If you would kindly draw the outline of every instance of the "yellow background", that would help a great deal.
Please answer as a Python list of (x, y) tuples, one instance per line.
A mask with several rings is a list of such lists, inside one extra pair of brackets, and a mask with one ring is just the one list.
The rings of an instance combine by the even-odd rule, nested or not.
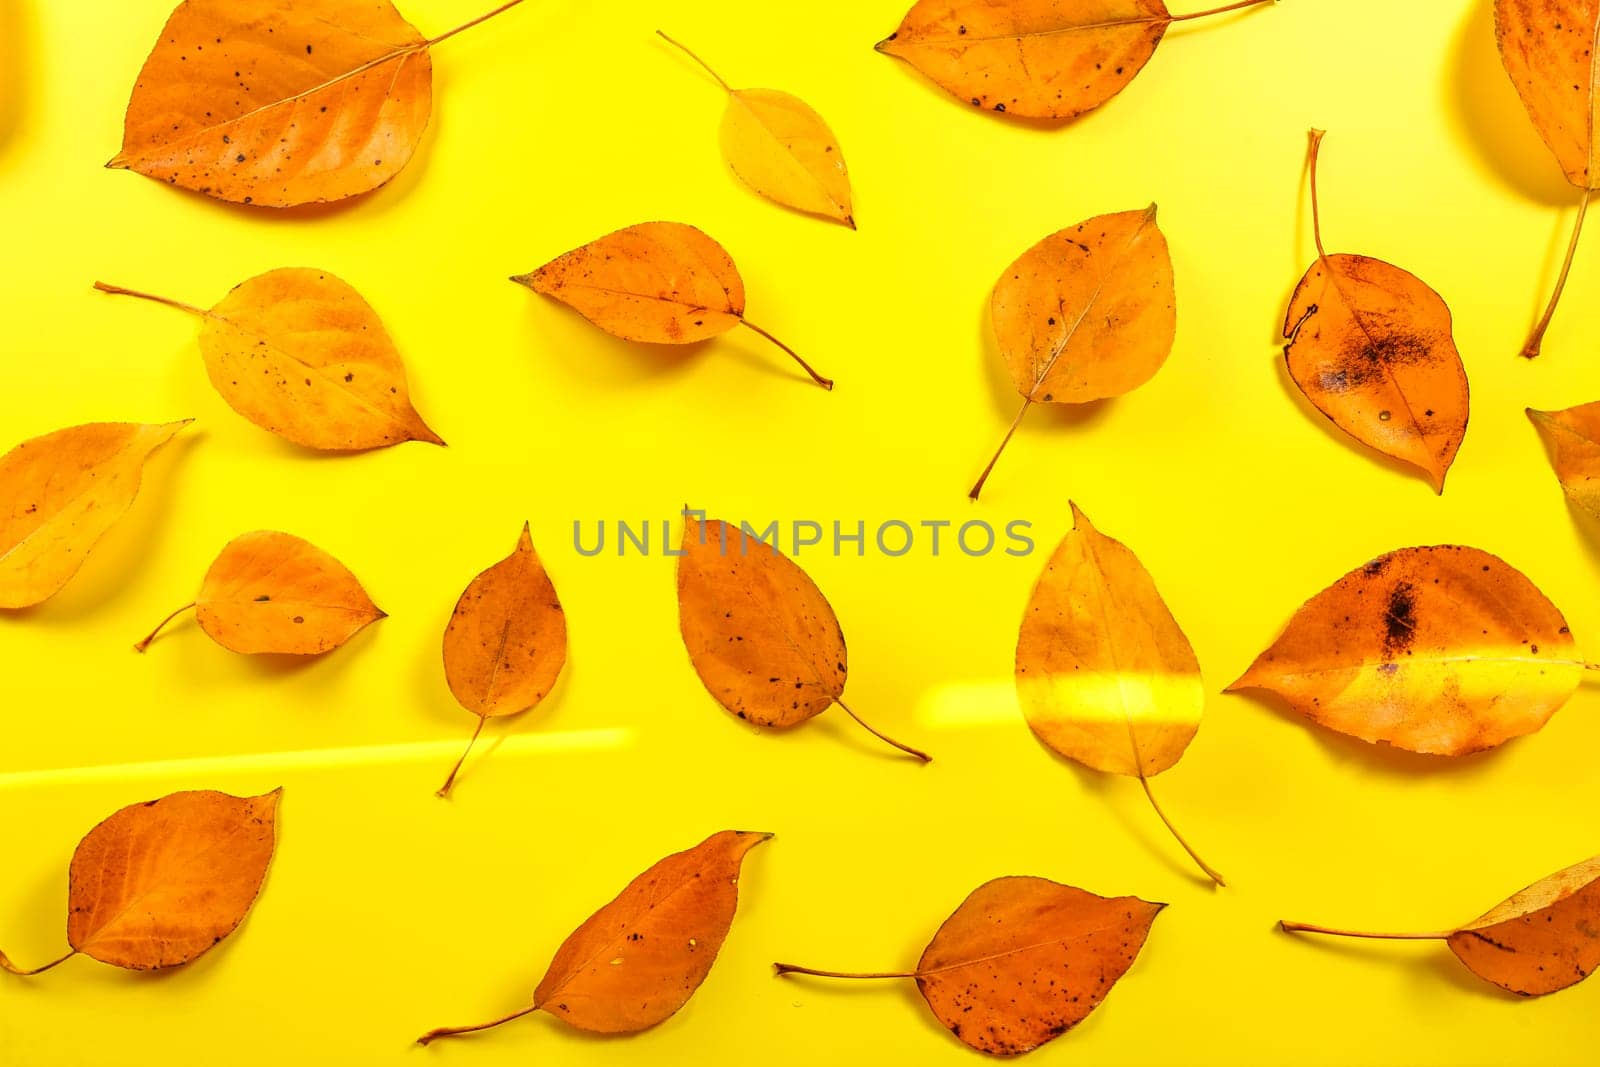
[[(191, 968), (145, 977), (79, 959), (38, 978), (0, 981), (0, 1058), (9, 1064), (977, 1063), (903, 984), (774, 980), (773, 959), (844, 969), (907, 968), (942, 918), (982, 880), (1021, 872), (1170, 903), (1135, 967), (1088, 1022), (1035, 1055), (1037, 1063), (1579, 1063), (1600, 1039), (1600, 986), (1524, 1003), (1476, 980), (1441, 945), (1297, 941), (1272, 929), (1279, 917), (1403, 930), (1461, 923), (1526, 883), (1600, 849), (1594, 810), (1600, 695), (1589, 685), (1539, 735), (1450, 763), (1407, 757), (1328, 734), (1254, 698), (1213, 696), (1198, 740), (1156, 787), (1181, 827), (1233, 885), (1205, 887), (1129, 781), (1083, 772), (1041, 749), (1018, 717), (1009, 674), (1020, 610), (1074, 499), (1153, 572), (1219, 694), (1308, 596), (1368, 557), (1404, 545), (1465, 541), (1519, 565), (1567, 614), (1581, 647), (1600, 657), (1596, 530), (1568, 512), (1524, 411), (1600, 398), (1600, 233), (1585, 248), (1541, 361), (1515, 355), (1550, 284), (1576, 200), (1528, 124), (1494, 54), (1487, 0), (1303, 0), (1174, 29), (1141, 77), (1101, 111), (1058, 130), (978, 114), (871, 48), (903, 15), (898, 3), (529, 3), (439, 47), (434, 118), (417, 158), (390, 187), (338, 209), (286, 214), (232, 208), (100, 166), (118, 148), (124, 102), (169, 3), (0, 0), (1, 447), (80, 421), (199, 419), (151, 463), (141, 498), (65, 591), (40, 608), (0, 617), (0, 946), (26, 964), (63, 951), (65, 868), (78, 837), (116, 807), (177, 789), (284, 790), (278, 854), (262, 898), (238, 933)], [(577, 555), (572, 520), (664, 519), (687, 500), (727, 519), (1030, 519), (1040, 550), (1031, 558), (803, 556), (850, 640), (852, 707), (937, 758), (924, 769), (889, 752), (834, 711), (786, 736), (766, 736), (720, 711), (693, 674), (677, 633), (672, 559)], [(1341, 437), (1291, 391), (1276, 338), (1288, 293), (1313, 256), (1302, 165), (1308, 126), (1325, 126), (1323, 213), (1329, 247), (1388, 258), (1428, 280), (1451, 304), (1475, 399), (1471, 428), (1444, 496)], [(449, 443), (330, 458), (299, 451), (234, 416), (207, 385), (188, 317), (90, 290), (97, 278), (208, 305), (245, 277), (285, 264), (328, 268), (366, 294), (405, 353), (417, 406)], [(986, 324), (989, 287), (1015, 255), (1056, 227), (1156, 200), (1180, 294), (1178, 343), (1165, 370), (1128, 398), (1074, 412), (1033, 411), (977, 507), (963, 495), (1016, 409)], [(589, 1039), (542, 1015), (426, 1052), (407, 1043), (431, 1025), (476, 1022), (523, 1005), (561, 938), (647, 864), (724, 826), (777, 832), (747, 863), (739, 919), (711, 977), (679, 1016), (633, 1039)], [(681, 352), (625, 344), (505, 279), (618, 226), (656, 217), (694, 222), (727, 245), (748, 282), (750, 315), (839, 380), (831, 395), (800, 381), (782, 355), (746, 330)], [(234, 534), (263, 526), (299, 533), (346, 561), (391, 616), (326, 658), (294, 665), (230, 655), (185, 620), (140, 658), (128, 645), (193, 593), (210, 558)], [(448, 804), (432, 794), (473, 724), (444, 686), (438, 639), (469, 577), (510, 550), (525, 517), (569, 613), (571, 660), (553, 697), (482, 746)], [(661, 24), (735, 83), (794, 91), (828, 117), (850, 164), (861, 232), (785, 212), (742, 188), (717, 157), (720, 90), (650, 32)], [(431, 36), (492, 6), (488, 0), (405, 0), (404, 14)]]

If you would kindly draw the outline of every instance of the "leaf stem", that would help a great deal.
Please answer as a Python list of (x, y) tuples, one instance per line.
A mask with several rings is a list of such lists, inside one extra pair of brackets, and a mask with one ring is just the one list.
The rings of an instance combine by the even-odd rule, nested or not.
[(840, 699), (835, 698), (835, 703), (841, 708), (857, 723), (876, 737), (893, 747), (913, 756), (924, 763), (932, 762), (932, 757), (924, 752), (895, 740), (873, 727), (859, 716)]
[(480, 735), (487, 720), (487, 716), (479, 716), (478, 722), (465, 749), (454, 765), (443, 785), (437, 790), (436, 795), (441, 798), (448, 798), (454, 782), (467, 756)]
[(1270, 2), (1277, 2), (1277, 0), (1236, 0), (1238, 1), (1214, 8), (1186, 14), (1170, 16), (1169, 21), (1174, 22), (1180, 22), (1222, 14), (1251, 7)]
[(422, 47), (430, 48), (458, 34), (474, 27), (504, 12), (521, 4), (524, 0), (509, 0), (498, 7), (459, 26), (427, 41)]
[(167, 616), (145, 637), (133, 646), (135, 651), (141, 653), (145, 652), (149, 645), (166, 626), (179, 615), (198, 606), (192, 602), (175, 610)]
[(1315, 245), (1320, 259), (1326, 260), (1327, 256), (1323, 243), (1320, 224), (1320, 204), (1318, 192), (1318, 165), (1321, 143), (1327, 132), (1320, 129), (1313, 129), (1309, 131), (1310, 144), (1308, 162), (1311, 202), (1313, 213), (1313, 225)]
[(1352, 938), (1392, 940), (1446, 940), (1458, 931), (1417, 932), (1413, 933), (1393, 933), (1360, 931), (1280, 920), (1279, 925), (1284, 932), (1304, 932)]
[(94, 284), (95, 289), (108, 294), (129, 296), (170, 306), (203, 317), (209, 316), (209, 312), (193, 305), (165, 297), (142, 291), (111, 285), (97, 280)]
[(57, 959), (33, 969), (23, 969), (16, 966), (4, 953), (0, 951), (0, 969), (12, 974), (20, 976), (30, 976), (40, 974), (50, 970), (72, 958), (78, 954), (78, 950), (74, 949)]
[(1552, 322), (1558, 305), (1563, 295), (1575, 258), (1587, 213), (1594, 191), (1586, 188), (1582, 197), (1564, 262), (1547, 308), (1521, 351), (1523, 357), (1533, 359), (1541, 354), (1543, 339)]
[(539, 1006), (534, 1004), (497, 1019), (484, 1023), (459, 1027), (442, 1027), (431, 1030), (418, 1038), (416, 1043), (425, 1047), (437, 1038), (454, 1036), (486, 1030), (527, 1015), (537, 1010)]
[(1023, 405), (993, 456), (969, 492), (969, 500), (977, 501), (986, 482), (996, 465), (1001, 455), (1020, 426), (1027, 411), (1033, 402), (1031, 398), (1025, 398)]
[(735, 91), (710, 65), (690, 49), (658, 28), (655, 32), (666, 41), (686, 54), (700, 66), (727, 92), (731, 94)]
[(840, 979), (901, 979), (918, 977), (915, 972), (871, 972), (865, 973), (830, 971), (777, 962), (773, 964), (776, 975), (797, 974)]
[(832, 391), (834, 384), (833, 380), (822, 376), (791, 348), (776, 337), (742, 316), (738, 316), (738, 320), (743, 325), (769, 341), (785, 352), (797, 362), (811, 377), (814, 381), (825, 389)]
[(1207, 863), (1186, 840), (1167, 815), (1157, 800), (1148, 780), (1141, 770), (1139, 780), (1151, 805), (1170, 833), (1200, 869), (1219, 887), (1226, 887), (1227, 883), (1221, 874)]

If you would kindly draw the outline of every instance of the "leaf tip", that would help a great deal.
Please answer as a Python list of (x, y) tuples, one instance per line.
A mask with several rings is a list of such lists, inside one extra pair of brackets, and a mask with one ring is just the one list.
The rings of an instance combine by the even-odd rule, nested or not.
[(858, 231), (858, 226), (852, 214), (847, 214), (841, 220), (853, 231)]
[(883, 54), (893, 54), (892, 46), (898, 35), (898, 31), (874, 44), (874, 50)]
[(127, 159), (123, 153), (119, 152), (117, 155), (104, 164), (105, 169), (128, 169), (129, 164)]

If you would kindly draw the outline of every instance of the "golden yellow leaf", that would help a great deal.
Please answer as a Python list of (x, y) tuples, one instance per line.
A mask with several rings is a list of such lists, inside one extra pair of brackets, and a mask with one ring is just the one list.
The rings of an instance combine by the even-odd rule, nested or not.
[(1095, 770), (1138, 778), (1156, 812), (1200, 868), (1219, 885), (1225, 880), (1186, 843), (1157, 802), (1147, 779), (1175, 765), (1199, 729), (1205, 701), (1199, 665), (1190, 644), (1140, 561), (1125, 545), (1100, 533), (1073, 503), (1074, 526), (1057, 547), (1036, 584), (1025, 611), (1017, 640), (1015, 677), (1019, 701), (1030, 728), (1050, 749)]
[(222, 200), (275, 208), (340, 200), (376, 189), (394, 177), (413, 157), (429, 118), (432, 100), (431, 47), (523, 1), (515, 0), (448, 32), (427, 40), (386, 0), (184, 0), (173, 11), (140, 72), (127, 107), (122, 150), (107, 164)]
[(554, 259), (529, 274), (515, 276), (510, 280), (571, 306), (597, 327), (625, 340), (661, 344), (687, 344), (710, 339), (743, 324), (787, 353), (819, 386), (832, 390), (833, 380), (822, 377), (792, 349), (744, 317), (745, 295), (742, 280), (729, 254), (716, 242), (694, 226), (673, 222), (644, 222), (615, 231)]
[(552, 582), (534, 550), (526, 522), (513, 554), (474, 577), (458, 600), (443, 636), (443, 659), (447, 682), (456, 700), (480, 719), (470, 741), (437, 795), (447, 796), (466, 757), (488, 718), (519, 714), (537, 705), (555, 684), (567, 657), (566, 619)]
[(32, 606), (53, 596), (75, 575), (96, 543), (124, 514), (137, 496), (146, 459), (192, 420), (164, 424), (94, 423), (63, 429), (23, 442), (0, 458), (0, 608), (12, 609)]
[(751, 188), (771, 200), (803, 212), (834, 218), (855, 230), (851, 190), (846, 166), (839, 144), (823, 118), (805, 102), (788, 93), (771, 89), (733, 89), (712, 67), (686, 47), (658, 29), (657, 33), (692, 58), (727, 92), (729, 99), (721, 125), (721, 150), (731, 169)]
[(536, 989), (531, 1005), (488, 1023), (434, 1029), (417, 1040), (423, 1046), (438, 1038), (485, 1030), (541, 1009), (584, 1031), (609, 1034), (637, 1033), (671, 1017), (686, 1003), (707, 976), (729, 931), (737, 907), (739, 874), (745, 854), (774, 835), (758, 832), (720, 831), (693, 848), (666, 857), (635, 878), (618, 896), (594, 913), (563, 942)]
[(1302, 606), (1279, 639), (1228, 690), (1263, 689), (1279, 694), (1297, 711), (1323, 726), (1375, 743), (1382, 742), (1413, 752), (1451, 756), (1482, 750), (1540, 729), (1574, 692), (1585, 668), (1561, 612), (1524, 575), (1490, 553), (1460, 545), (1400, 549), (1354, 570)]
[(0, 952), (0, 967), (15, 974), (38, 974), (80, 954), (123, 968), (146, 970), (186, 964), (213, 947), (237, 927), (258, 896), (275, 848), (275, 820), (281, 789), (245, 799), (214, 791), (181, 792), (120, 809), (86, 834), (75, 852), (70, 867), (67, 937), (71, 953), (31, 971), (19, 969)]
[(411, 405), (404, 366), (380, 319), (355, 289), (327, 272), (304, 268), (283, 268), (246, 280), (210, 310), (155, 295), (97, 282), (99, 291), (154, 301), (192, 313), (203, 320), (199, 342), (210, 382), (231, 408), (258, 426), (305, 447), (328, 451), (358, 451), (413, 441), (444, 445)]
[(1560, 411), (1546, 412), (1528, 409), (1528, 413), (1551, 452), (1554, 469), (1566, 495), (1574, 504), (1596, 518), (1600, 518), (1600, 401)]
[(1080, 404), (1121, 395), (1147, 382), (1167, 360), (1173, 346), (1176, 324), (1173, 270), (1167, 243), (1156, 221), (1156, 205), (1144, 209), (1094, 217), (1042, 239), (1007, 268), (992, 291), (991, 318), (999, 349), (1023, 404), (995, 454), (968, 495), (975, 500), (1032, 403)]
[(363, 627), (386, 616), (372, 602), (356, 578), (337, 559), (308, 542), (287, 533), (258, 530), (230, 540), (207, 571), (197, 601), (173, 612), (134, 647), (142, 653), (167, 624), (184, 611), (195, 608), (200, 626), (215, 642), (236, 653), (318, 655), (339, 647)]
[(970, 1047), (995, 1056), (1014, 1056), (1029, 1052), (1075, 1027), (1096, 1008), (1135, 961), (1158, 914), (1166, 905), (1129, 897), (1108, 898), (1039, 877), (1011, 876), (994, 879), (976, 889), (941, 926), (913, 971), (858, 973), (820, 970), (783, 963), (774, 964), (777, 973), (848, 979), (915, 978), (919, 992), (942, 1024)]

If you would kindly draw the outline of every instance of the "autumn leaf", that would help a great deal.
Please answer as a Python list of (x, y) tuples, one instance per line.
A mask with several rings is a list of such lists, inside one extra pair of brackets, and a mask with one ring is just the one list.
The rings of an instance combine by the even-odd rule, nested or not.
[(1056, 549), (1033, 590), (1021, 624), (1016, 651), (1015, 677), (1020, 704), (1031, 730), (1054, 751), (1098, 771), (1137, 777), (1156, 813), (1193, 860), (1219, 886), (1225, 880), (1190, 847), (1157, 802), (1148, 779), (1175, 765), (1197, 732), (1206, 702), (1199, 665), (1188, 641), (1138, 558), (1122, 544), (1100, 533), (1074, 503), (1070, 504), (1075, 524)]
[(134, 647), (141, 653), (175, 617), (194, 608), (201, 629), (217, 643), (234, 652), (318, 655), (338, 647), (365, 626), (386, 616), (372, 602), (356, 578), (337, 559), (308, 542), (286, 533), (258, 530), (229, 541), (207, 572), (196, 601), (174, 611)]
[(582, 1031), (607, 1034), (635, 1033), (656, 1025), (676, 1013), (702, 984), (720, 951), (736, 912), (740, 869), (746, 853), (774, 835), (759, 832), (721, 831), (690, 849), (666, 857), (635, 878), (617, 897), (599, 909), (564, 941), (537, 987), (531, 1005), (484, 1024), (434, 1029), (417, 1039), (423, 1046), (439, 1038), (481, 1031), (543, 1009)]
[(1365, 445), (1426, 471), (1436, 491), (1442, 494), (1445, 478), (1465, 435), (1469, 413), (1468, 380), (1453, 339), (1451, 312), (1442, 298), (1419, 278), (1389, 263), (1361, 255), (1325, 253), (1321, 233), (1316, 171), (1324, 131), (1311, 131), (1309, 164), (1314, 232), (1318, 258), (1299, 283), (1291, 299), (1284, 326), (1285, 357), (1291, 377), (1307, 399), (1342, 430)]
[(1173, 270), (1167, 243), (1156, 221), (1156, 205), (1144, 209), (1094, 217), (1042, 239), (1006, 269), (992, 292), (991, 317), (1000, 352), (1024, 404), (991, 460), (968, 495), (975, 501), (1032, 403), (1080, 404), (1121, 395), (1147, 382), (1167, 360), (1174, 342), (1176, 322)]
[(535, 552), (526, 522), (513, 554), (474, 577), (458, 600), (443, 636), (443, 661), (448, 684), (457, 701), (479, 719), (468, 745), (437, 795), (447, 797), (464, 761), (489, 718), (516, 715), (537, 705), (550, 691), (565, 664), (567, 648), (566, 618), (551, 580)]
[(802, 212), (833, 218), (856, 230), (847, 170), (839, 144), (821, 116), (803, 101), (785, 92), (769, 89), (734, 89), (700, 56), (658, 29), (657, 33), (700, 65), (729, 95), (722, 122), (721, 145), (725, 160), (740, 179), (764, 197)]
[(1160, 0), (917, 0), (895, 32), (875, 46), (877, 51), (905, 60), (949, 93), (979, 109), (1029, 118), (1067, 120), (1098, 107), (1120, 92), (1149, 61), (1171, 24), (1256, 6), (1270, 0), (1244, 0), (1189, 14), (1171, 15)]
[(687, 344), (706, 340), (743, 325), (785, 351), (818, 385), (831, 390), (834, 382), (822, 376), (788, 346), (744, 317), (745, 297), (742, 279), (725, 249), (693, 225), (671, 222), (647, 222), (621, 229), (566, 253), (530, 273), (510, 280), (569, 305), (602, 330), (629, 341), (665, 344)]
[(1550, 413), (1529, 408), (1527, 412), (1550, 450), (1555, 471), (1566, 495), (1572, 503), (1594, 517), (1600, 518), (1600, 484), (1596, 484), (1600, 471), (1600, 401)]
[(78, 571), (94, 546), (130, 507), (139, 490), (144, 465), (149, 456), (193, 420), (163, 424), (93, 423), (60, 430), (21, 443), (0, 458), (0, 609), (28, 608), (55, 595)]
[(189, 312), (202, 320), (200, 347), (210, 382), (231, 408), (260, 427), (302, 446), (327, 451), (356, 451), (415, 441), (444, 445), (411, 405), (403, 362), (375, 312), (350, 285), (324, 271), (287, 267), (248, 279), (209, 311), (160, 296), (96, 282), (96, 290), (154, 301)]
[(170, 15), (138, 77), (127, 108), (122, 149), (106, 166), (129, 170), (224, 201), (270, 207), (289, 207), (340, 200), (373, 190), (391, 180), (414, 156), (433, 106), (431, 47), (522, 2), (513, 0), (446, 33), (426, 39), (385, 0), (183, 0)]
[(783, 729), (799, 725), (835, 705), (878, 738), (926, 763), (931, 756), (890, 738), (869, 725), (843, 702), (847, 657), (844, 637), (830, 604), (806, 573), (774, 547), (721, 520), (702, 521), (688, 510), (678, 565), (679, 626), (690, 658), (706, 689), (728, 712), (755, 725)]
[(1592, 166), (1594, 152), (1594, 112), (1600, 104), (1595, 88), (1600, 77), (1593, 62), (1600, 36), (1600, 6), (1588, 0), (1495, 0), (1494, 13), (1496, 39), (1502, 62), (1533, 123), (1568, 179), (1582, 194), (1567, 253), (1547, 308), (1522, 350), (1522, 356), (1536, 359), (1561, 299), (1574, 262), (1589, 205), (1596, 187)]
[(1283, 634), (1228, 690), (1261, 689), (1276, 693), (1313, 722), (1372, 743), (1383, 742), (1412, 752), (1451, 756), (1487, 749), (1540, 729), (1574, 692), (1585, 668), (1561, 613), (1529, 579), (1497, 557), (1473, 547), (1439, 546), (1400, 549), (1359, 567), (1310, 600), (1298, 611)]
[(213, 947), (236, 928), (257, 898), (274, 851), (279, 790), (246, 799), (214, 791), (187, 791), (124, 807), (92, 829), (79, 843), (70, 865), (67, 938), (72, 951), (58, 959), (30, 970), (19, 969), (0, 952), (0, 968), (18, 975), (40, 974), (79, 954), (126, 969), (147, 970), (186, 964)]
[(1588, 977), (1600, 964), (1600, 859), (1599, 855), (1569, 867), (1518, 892), (1477, 919), (1453, 930), (1418, 933), (1383, 933), (1349, 930), (1286, 921), (1279, 924), (1287, 932), (1307, 932), (1349, 937), (1400, 940), (1443, 940), (1473, 974), (1521, 996), (1538, 996), (1560, 991)]
[(1108, 898), (1038, 877), (1012, 876), (991, 880), (974, 891), (941, 926), (913, 971), (860, 973), (819, 970), (785, 963), (774, 964), (778, 975), (797, 974), (846, 979), (912, 979), (939, 1021), (968, 1046), (989, 1054), (1008, 1057), (1028, 1052), (1064, 1033), (1088, 1017), (1135, 961), (1163, 904), (1150, 903), (1131, 896)]

